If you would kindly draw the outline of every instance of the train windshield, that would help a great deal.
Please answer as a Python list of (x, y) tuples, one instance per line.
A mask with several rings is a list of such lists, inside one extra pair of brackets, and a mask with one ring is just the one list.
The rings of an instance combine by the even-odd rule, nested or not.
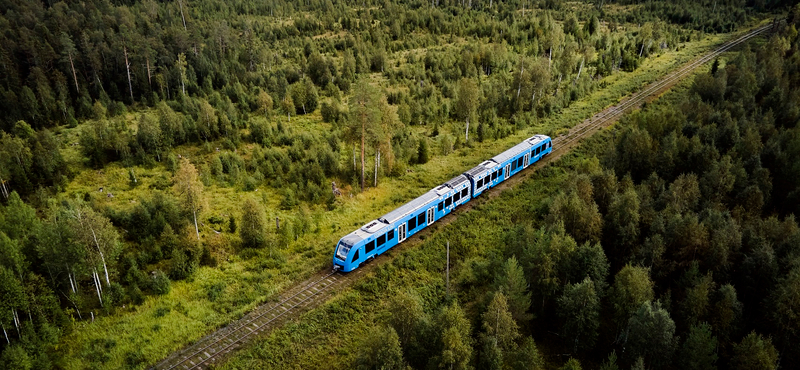
[(336, 255), (337, 258), (344, 261), (346, 258), (348, 253), (351, 248), (351, 246), (346, 244), (342, 242), (340, 242), (337, 248)]

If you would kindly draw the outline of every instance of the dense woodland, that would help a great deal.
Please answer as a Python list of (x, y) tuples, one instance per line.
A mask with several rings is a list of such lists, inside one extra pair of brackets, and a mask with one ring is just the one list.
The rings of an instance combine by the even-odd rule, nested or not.
[[(338, 205), (329, 185), (334, 180), (357, 193), (382, 176), (401, 176), (409, 167), (473, 144), (503, 138), (558, 112), (602, 85), (602, 77), (637, 69), (642, 60), (712, 32), (731, 32), (762, 10), (782, 9), (783, 3), (731, 1), (572, 4), (559, 1), (262, 2), (201, 0), (51, 2), (0, 0), (0, 319), (4, 336), (0, 363), (7, 368), (61, 368), (58, 342), (74, 325), (169, 292), (171, 282), (190, 278), (200, 266), (218, 266), (220, 242), (238, 252), (285, 244), (311, 229), (305, 216), (268, 235), (264, 206), (252, 195), (227, 219), (205, 213), (214, 197), (207, 189), (221, 187), (248, 193), (265, 186), (280, 194), (280, 208), (293, 211), (307, 205), (333, 210)], [(581, 360), (596, 361), (615, 349), (620, 367), (680, 368), (693, 354), (724, 367), (753, 368), (748, 361), (795, 361), (800, 325), (796, 316), (799, 235), (794, 217), (800, 209), (798, 121), (797, 7), (782, 32), (696, 79), (689, 102), (631, 116), (618, 130), (606, 155), (576, 171), (567, 190), (552, 200), (546, 222), (532, 221), (507, 234), (505, 255), (474, 265), (472, 289), (459, 294), (462, 303), (489, 309), (479, 317), (467, 317), (455, 300), (410, 327), (401, 321), (375, 336), (398, 345), (391, 358), (365, 354), (363, 366), (378, 358), (423, 369), (429, 366), (518, 367), (542, 363), (531, 335), (538, 326), (575, 337), (562, 342)], [(132, 190), (139, 186), (135, 166), (163, 169), (163, 174), (132, 207), (111, 207), (95, 192), (63, 193), (80, 172), (101, 172), (109, 166), (126, 168)], [(308, 130), (296, 124), (320, 117), (330, 130)], [(397, 305), (419, 315), (412, 296), (399, 296)], [(132, 369), (146, 366), (140, 354), (125, 359)], [(468, 293), (491, 290), (486, 302)], [(209, 228), (231, 238), (208, 238)], [(713, 338), (720, 345), (696, 349)], [(654, 324), (666, 334), (654, 339)], [(479, 276), (496, 284), (482, 287)]]
[[(595, 139), (565, 166), (543, 168), (540, 181), (562, 168), (568, 171), (555, 196), (529, 205), (526, 194), (513, 194), (503, 206), (479, 208), (480, 215), (446, 233), (448, 242), (458, 246), (449, 253), (457, 262), (452, 277), (455, 292), (447, 294), (445, 288), (395, 291), (386, 298), (388, 314), (361, 346), (356, 364), (364, 369), (402, 369), (405, 364), (418, 368), (539, 369), (557, 367), (564, 369), (763, 369), (792, 368), (800, 359), (797, 344), (800, 339), (800, 228), (797, 221), (800, 168), (795, 161), (800, 152), (800, 115), (796, 108), (800, 41), (793, 23), (777, 35), (737, 53), (722, 67), (717, 60), (708, 73), (699, 74), (683, 97), (655, 104), (624, 118), (619, 125)], [(390, 283), (363, 283), (361, 291), (379, 291), (398, 283), (386, 277), (406, 269), (442, 271), (442, 246), (434, 258), (418, 253), (378, 273)], [(470, 226), (491, 221), (510, 229), (497, 247), (486, 245)]]

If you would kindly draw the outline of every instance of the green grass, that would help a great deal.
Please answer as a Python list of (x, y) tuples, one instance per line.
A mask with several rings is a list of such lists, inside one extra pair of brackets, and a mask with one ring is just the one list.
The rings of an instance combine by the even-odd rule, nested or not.
[[(334, 211), (327, 211), (323, 206), (305, 205), (305, 217), (295, 210), (281, 210), (279, 191), (263, 185), (252, 193), (264, 202), (270, 221), (276, 217), (296, 221), (303, 216), (311, 221), (310, 231), (287, 245), (281, 245), (275, 253), (286, 259), (285, 264), (276, 263), (267, 250), (259, 251), (245, 259), (229, 244), (216, 252), (221, 258), (218, 268), (203, 267), (189, 280), (172, 283), (172, 292), (164, 296), (151, 296), (141, 305), (116, 309), (111, 315), (97, 317), (94, 322), (78, 321), (71, 332), (63, 338), (58, 349), (64, 359), (63, 368), (80, 369), (88, 367), (119, 368), (142, 368), (246, 313), (258, 304), (271, 298), (285, 287), (329, 265), (333, 246), (341, 236), (504, 149), (533, 134), (572, 126), (657, 78), (671, 68), (710, 48), (727, 36), (721, 35), (686, 44), (680, 51), (672, 51), (647, 60), (634, 73), (618, 73), (604, 79), (608, 87), (594, 92), (556, 115), (500, 140), (474, 144), (446, 156), (435, 156), (428, 164), (411, 167), (413, 171), (397, 178), (382, 178), (378, 187), (338, 199)], [(380, 312), (360, 312), (360, 306), (386, 296), (363, 293), (358, 288), (337, 298), (323, 309), (309, 313), (302, 321), (272, 334), (269, 339), (238, 355), (227, 367), (329, 368), (331, 364), (349, 364), (356, 349), (350, 338), (360, 337), (368, 327), (379, 320)], [(84, 169), (65, 187), (64, 198), (88, 194), (100, 206), (109, 206), (117, 210), (128, 208), (157, 189), (170, 190), (171, 174), (162, 167), (133, 167), (140, 182), (134, 187), (129, 186), (128, 169), (115, 162), (102, 170)], [(556, 167), (532, 178), (497, 201), (477, 207), (488, 211), (467, 213), (454, 223), (453, 229), (470, 222), (504, 220), (503, 206), (535, 207), (557, 188), (563, 171)], [(243, 197), (250, 195), (236, 188), (213, 185), (205, 188), (208, 204), (203, 216), (238, 214)], [(465, 240), (466, 235), (453, 235), (446, 226), (403, 258), (430, 258), (448, 236)], [(441, 287), (439, 271), (411, 271), (398, 274), (393, 284), (418, 287), (423, 284)], [(328, 124), (322, 123), (318, 113), (293, 118), (290, 127), (296, 132), (331, 129)], [(173, 150), (195, 160), (207, 161), (213, 153), (201, 147), (187, 147)], [(78, 147), (68, 145), (64, 151), (68, 162), (81, 163)], [(468, 235), (487, 245), (495, 244), (502, 232), (498, 234)], [(348, 328), (336, 324), (347, 318), (339, 310), (360, 315), (351, 318), (358, 324)], [(65, 142), (77, 142), (77, 131), (83, 127), (62, 132)], [(223, 287), (218, 299), (212, 300), (208, 290)], [(200, 231), (205, 239), (217, 237), (207, 227)], [(114, 194), (112, 199), (96, 190), (101, 185)], [(98, 352), (98, 343), (112, 343), (102, 349), (102, 357)], [(526, 192), (531, 192), (521, 203), (517, 197)], [(250, 149), (244, 148), (239, 154), (246, 158)], [(262, 360), (263, 356), (273, 356), (271, 360)], [(546, 186), (531, 186), (535, 182)]]

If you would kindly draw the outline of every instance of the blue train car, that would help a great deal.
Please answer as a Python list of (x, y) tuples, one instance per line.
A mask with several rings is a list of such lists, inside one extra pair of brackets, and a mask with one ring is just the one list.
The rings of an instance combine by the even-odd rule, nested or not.
[(338, 244), (333, 257), (334, 268), (346, 272), (351, 271), (369, 259), (373, 258), (405, 240), (454, 210), (458, 206), (470, 200), (470, 184), (466, 176), (460, 175), (379, 218), (368, 223), (357, 230), (343, 237)]

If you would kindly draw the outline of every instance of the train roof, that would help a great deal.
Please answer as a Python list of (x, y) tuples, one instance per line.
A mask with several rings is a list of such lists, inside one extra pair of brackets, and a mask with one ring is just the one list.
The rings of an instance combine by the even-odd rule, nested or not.
[(493, 161), (497, 163), (501, 163), (505, 162), (514, 157), (536, 145), (539, 143), (544, 141), (550, 137), (543, 135), (535, 135), (509, 149), (499, 154), (492, 158)]
[(388, 224), (391, 224), (397, 221), (427, 204), (436, 199), (440, 196), (437, 192), (438, 187), (427, 192), (421, 196), (401, 206), (381, 217), (378, 220)]
[(447, 185), (450, 189), (456, 189), (461, 185), (464, 183), (468, 183), (469, 181), (467, 177), (462, 174), (463, 175), (459, 175), (448, 181), (443, 185)]
[(546, 140), (549, 139), (549, 136), (543, 135), (536, 135), (526, 140), (528, 142), (532, 145), (537, 145), (537, 144)]
[(498, 163), (503, 163), (516, 156), (530, 149), (531, 143), (526, 138), (526, 140), (499, 154), (492, 158), (492, 160)]
[(465, 172), (465, 174), (471, 177), (476, 177), (485, 171), (494, 167), (498, 165), (499, 163), (493, 160), (487, 160)]
[(362, 240), (367, 239), (371, 235), (383, 230), (389, 225), (384, 222), (380, 220), (372, 220), (360, 228), (348, 234), (342, 238), (342, 241), (352, 246)]
[(386, 227), (420, 208), (441, 196), (457, 188), (468, 181), (467, 177), (462, 174), (457, 176), (443, 184), (427, 192), (421, 196), (399, 207), (376, 220), (371, 221), (360, 228), (348, 234), (342, 238), (342, 241), (350, 245), (354, 245), (360, 241), (366, 239), (371, 235), (385, 229)]

